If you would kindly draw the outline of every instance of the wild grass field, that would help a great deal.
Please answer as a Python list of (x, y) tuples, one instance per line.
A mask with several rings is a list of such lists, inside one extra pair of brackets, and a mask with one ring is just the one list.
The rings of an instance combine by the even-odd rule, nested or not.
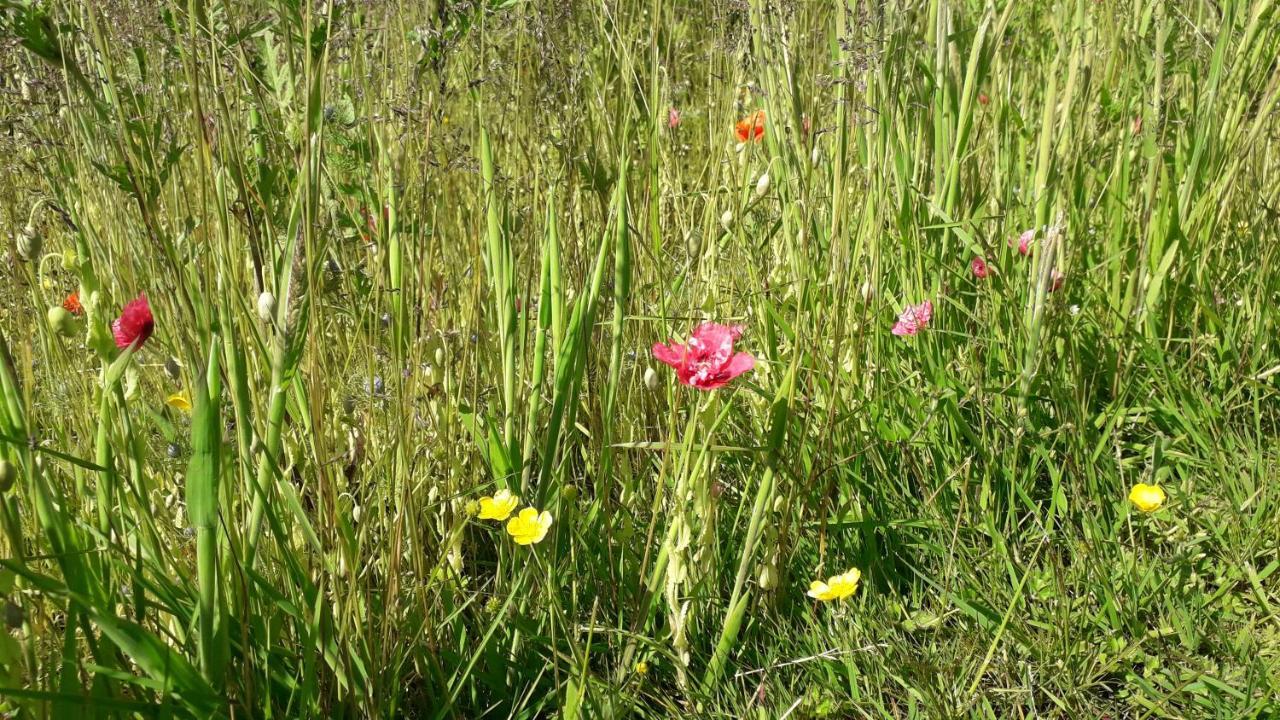
[(1277, 718), (1280, 714), (1280, 12), (1276, 0), (0, 0), (0, 586), (0, 715), (19, 718)]

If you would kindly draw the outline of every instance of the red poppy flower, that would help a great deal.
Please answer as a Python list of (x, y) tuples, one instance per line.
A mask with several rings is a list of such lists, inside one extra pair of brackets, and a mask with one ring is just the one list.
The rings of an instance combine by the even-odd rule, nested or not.
[(749, 140), (759, 141), (763, 136), (765, 127), (765, 111), (759, 110), (743, 119), (737, 122), (735, 127), (737, 136), (741, 142), (746, 142)]
[(79, 300), (78, 293), (74, 291), (67, 296), (62, 305), (62, 307), (73, 315), (78, 316), (83, 315), (83, 308)]
[(114, 337), (117, 347), (122, 349), (132, 346), (139, 350), (154, 331), (154, 319), (146, 297), (144, 293), (125, 305), (119, 318), (113, 322), (112, 327)]
[(734, 352), (734, 341), (741, 337), (742, 326), (727, 326), (709, 322), (695, 328), (687, 344), (673, 343), (668, 344), (654, 343), (652, 351), (655, 358), (676, 370), (678, 379), (683, 384), (703, 390), (711, 390), (724, 386), (736, 377), (752, 369), (755, 363), (754, 357), (747, 353)]

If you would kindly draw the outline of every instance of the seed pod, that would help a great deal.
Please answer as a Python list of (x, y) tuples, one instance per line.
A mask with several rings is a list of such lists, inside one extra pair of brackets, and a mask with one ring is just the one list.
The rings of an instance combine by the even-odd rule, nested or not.
[(62, 337), (72, 337), (78, 330), (78, 324), (75, 317), (66, 309), (60, 306), (55, 306), (50, 308), (47, 314), (47, 321), (50, 328), (54, 333)]
[(10, 490), (16, 480), (18, 472), (16, 465), (5, 459), (0, 459), (0, 493)]
[(20, 258), (25, 261), (30, 262), (34, 261), (39, 255), (43, 244), (43, 239), (40, 234), (32, 225), (28, 224), (20, 231), (17, 240), (17, 250)]
[(259, 295), (257, 302), (257, 310), (260, 320), (265, 323), (270, 323), (273, 317), (276, 304), (276, 298), (269, 292), (264, 292)]

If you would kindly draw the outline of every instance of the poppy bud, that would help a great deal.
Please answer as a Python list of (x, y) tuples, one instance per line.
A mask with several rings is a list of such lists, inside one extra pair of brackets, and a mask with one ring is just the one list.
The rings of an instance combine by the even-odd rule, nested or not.
[(650, 367), (645, 370), (643, 377), (644, 383), (647, 389), (652, 390), (656, 389), (658, 382), (657, 375), (653, 368)]
[(75, 252), (69, 249), (63, 252), (61, 256), (61, 265), (63, 269), (69, 272), (75, 270), (77, 257)]
[(25, 261), (30, 262), (37, 258), (41, 251), (43, 239), (39, 233), (32, 225), (28, 224), (20, 232), (17, 239), (17, 249), (19, 257)]
[(767, 564), (761, 567), (758, 577), (758, 584), (762, 590), (769, 590), (775, 587), (777, 583), (777, 571), (770, 565)]
[(755, 193), (757, 198), (763, 198), (768, 192), (770, 184), (770, 178), (767, 172), (759, 177), (756, 184)]
[(864, 302), (868, 302), (874, 297), (874, 289), (870, 282), (865, 280), (860, 289), (860, 292)]
[(720, 223), (723, 229), (727, 232), (731, 231), (734, 219), (734, 215), (732, 210), (726, 210), (722, 215), (720, 219)]
[(439, 366), (443, 366), (446, 358), (445, 353), (443, 346), (440, 346), (435, 349), (434, 353), (434, 357), (435, 365)]
[(47, 321), (50, 328), (56, 334), (62, 337), (70, 337), (76, 333), (78, 329), (78, 324), (74, 316), (67, 310), (60, 306), (55, 306), (50, 308), (47, 314)]
[(262, 292), (257, 301), (257, 310), (260, 320), (265, 323), (269, 323), (272, 320), (276, 303), (275, 297), (269, 292)]
[(17, 467), (12, 463), (7, 460), (0, 459), (0, 492), (6, 492), (11, 489), (17, 477)]
[(351, 515), (353, 523), (357, 525), (360, 521), (362, 516), (362, 507), (357, 504), (353, 506)]

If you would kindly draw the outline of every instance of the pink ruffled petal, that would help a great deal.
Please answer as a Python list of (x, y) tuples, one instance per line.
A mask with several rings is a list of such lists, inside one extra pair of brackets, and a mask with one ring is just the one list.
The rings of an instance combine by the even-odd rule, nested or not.
[(730, 380), (753, 369), (756, 363), (755, 359), (750, 353), (740, 352), (735, 354), (724, 368), (722, 372), (727, 375)]
[(679, 369), (683, 366), (687, 353), (686, 347), (678, 344), (674, 344), (670, 347), (662, 343), (655, 343), (652, 348), (653, 355), (657, 360), (674, 368)]

